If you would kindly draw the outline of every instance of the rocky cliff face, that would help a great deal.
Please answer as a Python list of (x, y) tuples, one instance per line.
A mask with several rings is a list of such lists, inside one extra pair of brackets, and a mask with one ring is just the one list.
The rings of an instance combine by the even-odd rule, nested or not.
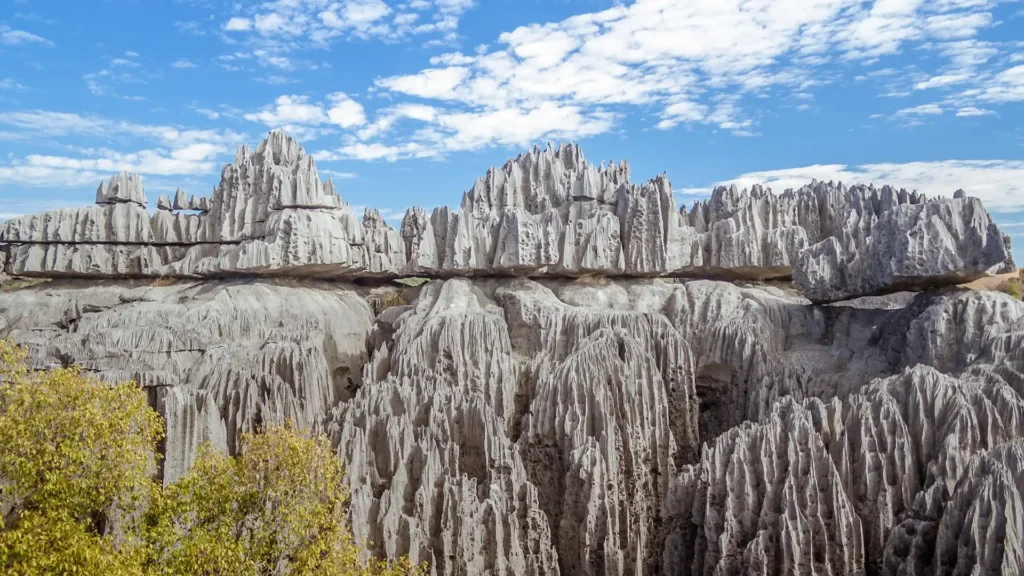
[[(574, 146), (531, 152), (491, 172), (464, 196), (460, 211), (412, 209), (397, 231), (370, 209), (359, 222), (295, 142), (275, 133), (254, 152), (243, 148), (210, 198), (164, 197), (150, 216), (138, 180), (123, 174), (97, 192), (98, 206), (28, 217), (5, 224), (1, 255), (10, 273), (57, 277), (48, 283), (0, 294), (0, 335), (28, 346), (36, 367), (75, 364), (105, 380), (136, 379), (168, 423), (161, 476), (169, 483), (185, 473), (202, 441), (232, 452), (238, 433), (285, 418), (327, 433), (347, 463), (353, 529), (374, 554), (425, 559), (435, 574), (669, 574), (1015, 574), (1024, 563), (1024, 304), (1006, 295), (938, 286), (977, 275), (1007, 259), (1004, 241), (976, 199), (929, 200), (889, 188), (852, 188), (820, 183), (776, 196), (764, 190), (717, 189), (710, 200), (676, 212), (665, 177), (633, 186), (626, 164), (591, 167)], [(436, 275), (417, 289), (349, 282), (346, 276)], [(793, 274), (797, 288), (720, 279)], [(817, 302), (891, 291), (905, 286), (920, 289), (827, 304)], [(683, 280), (656, 277), (685, 271), (720, 278)], [(117, 278), (160, 274), (180, 278)]]
[(112, 278), (161, 277), (287, 276), (313, 278), (424, 276), (487, 276), (574, 277), (590, 274), (623, 277), (678, 276), (729, 279), (761, 279), (791, 276), (812, 301), (832, 301), (914, 287), (948, 285), (976, 279), (1009, 259), (1008, 244), (978, 200), (958, 192), (955, 198), (932, 200), (905, 190), (817, 182), (777, 195), (759, 186), (740, 192), (735, 188), (716, 187), (709, 200), (678, 210), (667, 177), (663, 174), (643, 184), (631, 183), (628, 163), (594, 166), (575, 145), (533, 150), (491, 170), (463, 195), (459, 210), (410, 208), (397, 231), (370, 209), (360, 221), (338, 195), (331, 181), (321, 182), (314, 161), (293, 139), (276, 130), (254, 150), (243, 145), (209, 197), (161, 196), (151, 216), (139, 176), (122, 173), (99, 186), (94, 207), (61, 210), (9, 220), (0, 227), (0, 242), (11, 252), (5, 271), (14, 275)]

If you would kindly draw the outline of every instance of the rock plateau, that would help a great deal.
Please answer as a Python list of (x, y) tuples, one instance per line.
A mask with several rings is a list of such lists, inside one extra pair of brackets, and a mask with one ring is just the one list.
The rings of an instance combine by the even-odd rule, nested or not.
[[(963, 194), (931, 199), (901, 190), (816, 182), (794, 191), (715, 189), (710, 199), (678, 211), (666, 176), (633, 185), (627, 163), (593, 166), (574, 145), (534, 150), (488, 172), (463, 197), (459, 210), (410, 208), (397, 230), (372, 209), (358, 219), (295, 141), (276, 131), (254, 151), (243, 146), (209, 197), (162, 196), (150, 213), (140, 177), (122, 173), (98, 188), (95, 206), (22, 217), (0, 228), (0, 262), (6, 275), (48, 278), (50, 282), (0, 293), (0, 335), (27, 346), (38, 368), (75, 364), (104, 380), (137, 380), (167, 423), (161, 478), (170, 483), (186, 471), (203, 441), (231, 453), (239, 433), (286, 418), (327, 434), (347, 464), (352, 526), (372, 554), (427, 560), (434, 575), (1020, 574), (1024, 560), (1024, 304), (1002, 293), (964, 290), (955, 285), (1011, 265), (1007, 241), (978, 201)], [(402, 288), (391, 281), (408, 275), (432, 278), (419, 288)]]

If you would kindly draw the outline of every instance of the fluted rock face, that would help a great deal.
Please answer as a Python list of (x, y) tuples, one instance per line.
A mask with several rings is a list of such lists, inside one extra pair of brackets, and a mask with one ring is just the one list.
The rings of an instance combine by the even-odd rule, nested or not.
[(150, 221), (150, 214), (142, 205), (130, 202), (100, 204), (84, 208), (56, 210), (42, 214), (13, 219), (5, 222), (0, 234), (0, 241), (17, 244), (28, 243), (53, 244), (156, 244)]
[[(952, 200), (899, 205), (877, 216), (866, 235), (863, 227), (854, 225), (843, 230), (843, 236), (832, 236), (800, 253), (794, 279), (810, 300), (833, 301), (861, 295), (890, 291), (895, 288), (937, 285), (967, 281), (984, 275), (988, 269), (1005, 261), (1009, 255), (1002, 235), (976, 198), (958, 198)], [(849, 212), (849, 222), (855, 221), (853, 212)], [(865, 218), (862, 212), (856, 218)]]
[[(943, 288), (1007, 265), (1009, 245), (978, 201), (962, 193), (935, 201), (905, 190), (818, 182), (777, 195), (763, 188), (716, 187), (709, 199), (677, 211), (667, 176), (632, 184), (627, 163), (592, 166), (575, 145), (535, 149), (491, 170), (463, 195), (459, 210), (410, 208), (397, 230), (372, 208), (358, 218), (295, 141), (276, 130), (254, 150), (242, 147), (209, 196), (162, 196), (150, 214), (139, 177), (123, 173), (100, 185), (94, 206), (18, 218), (0, 225), (0, 276), (77, 277), (0, 294), (0, 335), (29, 346), (36, 367), (76, 364), (106, 380), (136, 379), (168, 423), (162, 477), (170, 483), (186, 471), (203, 441), (232, 453), (240, 433), (286, 418), (329, 435), (347, 464), (353, 530), (372, 554), (426, 561), (434, 574), (736, 575), (945, 574), (1014, 573), (1024, 560), (1024, 304), (1002, 293)], [(377, 285), (407, 274), (436, 277), (419, 290)], [(790, 277), (798, 289), (717, 281)], [(706, 277), (682, 282), (657, 276)], [(356, 278), (361, 285), (319, 280)]]
[(885, 572), (914, 575), (925, 574), (1019, 574), (1024, 563), (1024, 442), (1019, 438), (975, 455), (966, 467), (951, 493), (943, 485), (919, 494), (914, 506), (894, 531), (885, 552)]
[[(701, 280), (677, 284), (656, 280), (478, 278), (429, 281), (410, 304), (386, 308), (373, 320), (370, 288), (292, 280), (117, 282), (60, 281), (0, 294), (0, 335), (28, 345), (36, 367), (75, 364), (107, 380), (137, 379), (168, 425), (163, 476), (169, 482), (185, 472), (202, 441), (232, 452), (239, 433), (285, 417), (329, 434), (347, 465), (353, 530), (373, 554), (427, 561), (435, 574), (976, 574), (1013, 572), (1021, 563), (1024, 414), (1024, 304), (1002, 293), (953, 290), (864, 299), (841, 306), (820, 306), (780, 289)], [(437, 221), (422, 215), (417, 229), (387, 234), (377, 214), (368, 212), (361, 227), (380, 256), (406, 251)]]
[(133, 203), (145, 207), (147, 202), (140, 177), (136, 174), (132, 174), (122, 171), (110, 179), (109, 183), (101, 181), (96, 193), (96, 204)]
[(515, 357), (500, 310), (466, 281), (427, 286), (416, 305), (396, 319), (382, 315), (386, 336), (380, 339), (365, 372), (366, 384), (335, 416), (334, 437), (349, 466), (355, 536), (375, 543), (374, 550), (390, 555), (407, 554), (430, 562), (436, 574), (554, 574), (559, 571), (547, 519), (539, 504), (539, 493), (510, 437), (523, 362)]
[(307, 427), (323, 429), (331, 409), (344, 397), (345, 390), (358, 385), (366, 358), (364, 342), (373, 322), (368, 304), (352, 290), (264, 283), (206, 285), (187, 282), (161, 287), (138, 284), (86, 283), (82, 281), (48, 288), (15, 291), (0, 298), (0, 335), (29, 346), (37, 368), (73, 364), (110, 381), (133, 379), (146, 388), (167, 422), (164, 479), (169, 482), (182, 474), (191, 463), (200, 442), (210, 441), (226, 450), (233, 448), (238, 432), (252, 430), (258, 423), (292, 419)]
[[(321, 182), (313, 158), (284, 132), (274, 131), (254, 150), (243, 145), (209, 197), (189, 196), (179, 188), (172, 198), (160, 196), (154, 216), (148, 212), (140, 177), (123, 172), (99, 185), (95, 207), (56, 211), (10, 220), (0, 228), (0, 244), (10, 244), (17, 274), (40, 276), (140, 276), (203, 277), (240, 275), (313, 277), (488, 276), (575, 277), (589, 275), (637, 277), (675, 276), (726, 279), (793, 278), (809, 299), (823, 302), (959, 283), (1013, 266), (1008, 238), (998, 230), (978, 200), (959, 191), (953, 199), (930, 200), (912, 191), (818, 182), (778, 195), (758, 185), (742, 192), (733, 186), (715, 188), (709, 199), (679, 210), (665, 173), (639, 185), (631, 182), (628, 163), (590, 165), (576, 145), (536, 148), (486, 172), (463, 196), (459, 210), (409, 208), (397, 231), (369, 208), (360, 223), (329, 181)], [(174, 245), (187, 249), (159, 254), (125, 245)], [(23, 251), (18, 248), (30, 243), (46, 244), (41, 250)]]

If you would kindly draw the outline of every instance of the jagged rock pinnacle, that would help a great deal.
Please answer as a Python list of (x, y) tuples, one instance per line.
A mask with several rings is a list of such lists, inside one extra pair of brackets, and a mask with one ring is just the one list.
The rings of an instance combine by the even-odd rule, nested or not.
[(818, 182), (777, 195), (759, 185), (742, 191), (735, 186), (715, 188), (709, 200), (695, 203), (690, 209), (677, 209), (669, 180), (664, 173), (642, 184), (631, 183), (628, 163), (589, 164), (576, 144), (537, 146), (485, 174), (463, 195), (459, 212), (437, 207), (429, 217), (422, 211), (410, 210), (398, 231), (370, 211), (360, 222), (342, 200), (331, 181), (320, 181), (314, 160), (292, 137), (276, 129), (254, 150), (242, 145), (210, 197), (189, 197), (179, 189), (170, 204), (158, 202), (159, 213), (148, 219), (139, 211), (109, 207), (119, 204), (147, 205), (140, 177), (123, 172), (100, 185), (95, 200), (106, 209), (67, 210), (9, 220), (0, 231), (0, 241), (10, 245), (10, 272), (38, 276), (156, 276), (199, 277), (228, 274), (349, 277), (424, 274), (436, 276), (524, 275), (531, 276), (679, 276), (736, 279), (793, 278), (806, 295), (814, 301), (831, 301), (916, 287), (966, 282), (1010, 261), (1007, 242), (979, 201), (959, 191), (950, 199), (929, 200), (922, 195), (893, 188)]

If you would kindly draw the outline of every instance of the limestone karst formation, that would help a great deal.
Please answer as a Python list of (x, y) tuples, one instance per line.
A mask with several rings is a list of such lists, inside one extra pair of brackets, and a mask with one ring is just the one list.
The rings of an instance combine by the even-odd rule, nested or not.
[(209, 197), (161, 196), (151, 215), (139, 176), (123, 172), (98, 186), (95, 206), (53, 211), (9, 220), (0, 227), (0, 244), (8, 252), (7, 273), (24, 276), (113, 278), (160, 277), (288, 276), (310, 278), (390, 277), (408, 275), (440, 277), (508, 275), (538, 277), (571, 277), (590, 274), (620, 277), (682, 276), (724, 279), (792, 278), (811, 301), (832, 301), (908, 288), (946, 285), (975, 279), (1009, 260), (1008, 239), (999, 231), (979, 201), (960, 193), (950, 199), (933, 199), (903, 190), (818, 182), (778, 195), (757, 185), (749, 191), (720, 187), (689, 209), (677, 209), (669, 181), (664, 174), (642, 184), (631, 183), (628, 163), (595, 166), (586, 161), (577, 145), (537, 148), (491, 170), (463, 195), (459, 210), (410, 208), (397, 231), (369, 208), (360, 220), (341, 199), (331, 181), (321, 182), (313, 158), (284, 132), (274, 131), (254, 150), (243, 145)]
[[(410, 554), (441, 575), (1014, 574), (1024, 567), (1024, 303), (1002, 293), (961, 289), (956, 284), (1011, 265), (1007, 242), (976, 198), (927, 199), (905, 191), (815, 183), (795, 191), (715, 189), (711, 199), (677, 212), (666, 177), (631, 185), (626, 163), (595, 168), (574, 146), (532, 151), (479, 179), (456, 211), (411, 209), (397, 230), (371, 209), (359, 221), (295, 141), (275, 132), (254, 151), (243, 147), (209, 197), (165, 196), (150, 213), (139, 177), (122, 173), (98, 189), (96, 206), (24, 217), (3, 224), (0, 261), (8, 275), (52, 278), (51, 282), (0, 293), (0, 336), (27, 345), (35, 367), (76, 365), (105, 380), (136, 379), (167, 422), (161, 477), (171, 483), (187, 469), (202, 441), (232, 452), (238, 433), (287, 418), (327, 434), (347, 463), (353, 531), (377, 555)], [(401, 275), (433, 278), (415, 289), (390, 282)]]

